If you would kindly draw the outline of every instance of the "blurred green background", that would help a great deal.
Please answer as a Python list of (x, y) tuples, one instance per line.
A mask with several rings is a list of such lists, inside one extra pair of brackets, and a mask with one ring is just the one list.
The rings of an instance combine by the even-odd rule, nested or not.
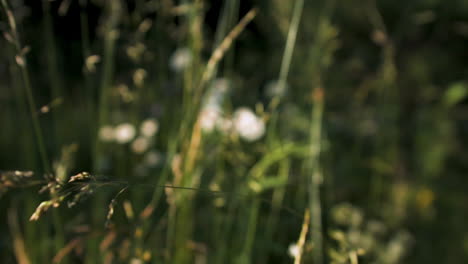
[(0, 263), (384, 263), (466, 263), (468, 259), (468, 181), (466, 177), (468, 162), (468, 79), (468, 0), (363, 1), (251, 0), (35, 0), (1, 0), (0, 29), (0, 156)]

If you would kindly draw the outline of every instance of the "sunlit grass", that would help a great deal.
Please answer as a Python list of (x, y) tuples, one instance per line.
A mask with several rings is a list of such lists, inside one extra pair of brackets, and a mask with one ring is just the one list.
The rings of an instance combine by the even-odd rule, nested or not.
[[(0, 172), (0, 207), (5, 211), (5, 238), (0, 238), (0, 262), (10, 263), (288, 263), (428, 263), (418, 250), (431, 248), (430, 243), (421, 242), (427, 228), (438, 221), (439, 206), (462, 208), (463, 194), (440, 196), (451, 181), (439, 177), (451, 171), (445, 161), (465, 157), (461, 147), (457, 147), (457, 118), (452, 116), (468, 95), (466, 82), (451, 79), (442, 93), (431, 77), (423, 55), (407, 55), (398, 44), (405, 40), (404, 29), (393, 30), (379, 0), (362, 3), (362, 18), (346, 3), (335, 1), (206, 1), (200, 0), (170, 1), (42, 1), (40, 11), (16, 1), (1, 0), (2, 59), (6, 58), (5, 69), (0, 67), (1, 88), (6, 90), (0, 96), (2, 124)], [(74, 37), (66, 37), (60, 24), (65, 19), (75, 19), (68, 30), (79, 29)], [(427, 86), (428, 93), (407, 92), (406, 87)], [(30, 12), (40, 17), (22, 15), (21, 8)], [(403, 71), (406, 62), (414, 66)], [(433, 20), (418, 22), (417, 27)]]

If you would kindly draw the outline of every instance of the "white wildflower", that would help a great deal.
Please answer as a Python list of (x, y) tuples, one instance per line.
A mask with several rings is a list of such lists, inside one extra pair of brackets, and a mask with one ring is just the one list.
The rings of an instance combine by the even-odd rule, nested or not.
[(226, 94), (229, 90), (229, 82), (227, 79), (223, 78), (217, 78), (211, 83), (206, 100), (205, 101), (205, 105), (208, 107), (221, 107), (225, 98)]
[(159, 127), (157, 120), (153, 119), (147, 119), (141, 124), (140, 128), (141, 134), (146, 137), (152, 137), (158, 131)]
[(300, 250), (299, 246), (295, 243), (293, 244), (291, 244), (288, 249), (288, 252), (291, 257), (296, 258), (300, 255)]
[(233, 124), (232, 120), (227, 118), (219, 118), (216, 123), (216, 128), (220, 131), (225, 134), (227, 134), (232, 130)]
[(263, 120), (255, 115), (250, 109), (243, 107), (236, 110), (234, 114), (234, 120), (233, 118), (235, 132), (236, 131), (240, 137), (248, 141), (254, 141), (260, 139), (264, 135), (265, 131), (265, 124)]
[(203, 101), (203, 107), (200, 113), (199, 117), (200, 125), (203, 131), (208, 133), (212, 132), (216, 129), (223, 131), (223, 129), (219, 129), (225, 127), (224, 120), (222, 116), (222, 107), (225, 96), (229, 89), (229, 83), (227, 79), (223, 78), (219, 78), (214, 80), (211, 84), (207, 94)]
[(135, 128), (132, 124), (128, 123), (122, 123), (115, 128), (115, 139), (118, 143), (123, 144), (130, 142), (135, 136), (136, 132)]
[(200, 126), (203, 132), (209, 133), (213, 131), (216, 127), (218, 121), (221, 117), (221, 114), (219, 109), (214, 107), (207, 107), (201, 111), (199, 118)]
[(144, 153), (148, 148), (149, 146), (149, 141), (147, 138), (143, 137), (139, 137), (133, 141), (131, 147), (133, 151), (134, 152), (138, 154)]
[(187, 48), (178, 48), (173, 54), (170, 59), (170, 66), (172, 70), (176, 72), (180, 72), (187, 68), (191, 62), (192, 60), (192, 56), (191, 51)]
[(115, 138), (115, 132), (113, 127), (109, 125), (104, 125), (106, 126), (102, 126), (99, 130), (99, 139), (102, 141), (106, 142), (110, 142), (114, 140)]

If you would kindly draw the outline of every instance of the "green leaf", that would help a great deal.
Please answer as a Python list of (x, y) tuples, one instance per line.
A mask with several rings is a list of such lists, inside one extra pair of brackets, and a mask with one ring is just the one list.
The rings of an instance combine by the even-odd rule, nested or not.
[(464, 82), (459, 82), (451, 85), (445, 93), (444, 96), (443, 100), (443, 104), (448, 107), (450, 107), (458, 103), (465, 98), (468, 94), (468, 85)]

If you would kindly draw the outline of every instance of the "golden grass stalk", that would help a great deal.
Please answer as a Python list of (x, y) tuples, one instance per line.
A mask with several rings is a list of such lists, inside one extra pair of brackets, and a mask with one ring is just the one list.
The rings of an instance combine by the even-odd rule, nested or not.
[(297, 244), (297, 246), (299, 250), (297, 255), (295, 255), (295, 257), (294, 264), (300, 264), (301, 262), (302, 254), (306, 240), (306, 236), (309, 228), (310, 220), (310, 213), (308, 209), (307, 208), (304, 214), (304, 218), (302, 226), (301, 231)]
[[(201, 95), (204, 87), (208, 81), (212, 78), (214, 71), (216, 67), (223, 57), (226, 52), (231, 46), (234, 41), (251, 21), (257, 16), (258, 10), (255, 8), (249, 11), (240, 21), (230, 32), (224, 39), (221, 43), (214, 51), (209, 59), (205, 70), (202, 75), (198, 89), (198, 95)], [(194, 98), (201, 98), (198, 96)]]

